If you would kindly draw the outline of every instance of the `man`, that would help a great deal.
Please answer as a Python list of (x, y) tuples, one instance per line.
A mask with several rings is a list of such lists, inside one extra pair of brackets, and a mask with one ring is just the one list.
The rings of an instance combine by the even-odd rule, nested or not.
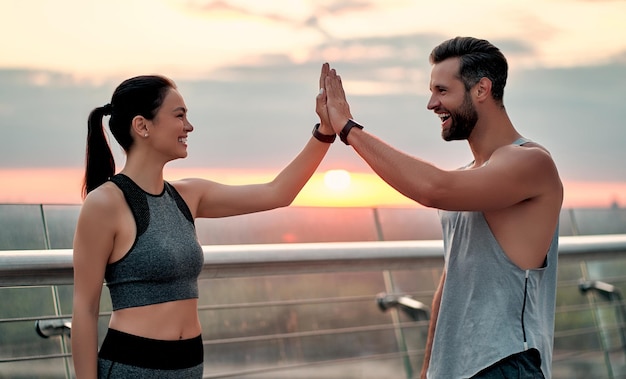
[(362, 157), (379, 176), (399, 192), (425, 206), (439, 209), (443, 228), (445, 264), (441, 280), (433, 299), (432, 314), (421, 377), (432, 379), (479, 378), (510, 378), (513, 369), (516, 378), (550, 378), (554, 323), (558, 234), (558, 221), (563, 195), (562, 185), (555, 165), (548, 151), (538, 144), (522, 137), (514, 127), (503, 104), (503, 93), (509, 65), (500, 50), (487, 41), (469, 37), (456, 37), (437, 46), (429, 56), (432, 67), (430, 84), (431, 96), (427, 106), (441, 119), (442, 137), (446, 140), (467, 140), (475, 160), (459, 170), (447, 171), (397, 150), (369, 133), (353, 120), (340, 78), (334, 69), (328, 73), (322, 93), (326, 92), (328, 112), (334, 131)]

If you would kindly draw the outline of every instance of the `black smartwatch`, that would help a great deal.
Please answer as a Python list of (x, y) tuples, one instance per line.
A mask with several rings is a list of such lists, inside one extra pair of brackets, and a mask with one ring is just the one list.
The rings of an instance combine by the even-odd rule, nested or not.
[(363, 126), (351, 119), (349, 119), (341, 131), (339, 135), (341, 141), (345, 143), (343, 144), (349, 145), (348, 140), (347, 142), (347, 137), (350, 131), (353, 127), (356, 127), (363, 130)]
[(336, 134), (329, 135), (323, 134), (318, 130), (320, 126), (320, 123), (316, 123), (314, 127), (312, 133), (315, 138), (321, 142), (326, 143), (332, 143), (334, 142), (336, 138)]

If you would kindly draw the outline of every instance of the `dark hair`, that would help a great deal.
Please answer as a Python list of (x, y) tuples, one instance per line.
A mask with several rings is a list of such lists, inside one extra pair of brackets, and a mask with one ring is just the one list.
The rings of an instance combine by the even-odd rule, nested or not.
[(151, 121), (155, 116), (169, 90), (177, 87), (173, 81), (161, 76), (137, 76), (124, 81), (115, 89), (110, 103), (92, 110), (88, 119), (88, 130), (86, 152), (86, 165), (82, 193), (83, 198), (94, 189), (108, 180), (115, 172), (115, 162), (103, 128), (103, 117), (110, 114), (109, 125), (111, 133), (124, 150), (127, 153), (133, 145), (133, 138), (130, 131), (132, 119), (136, 116), (142, 116)]
[(431, 64), (439, 63), (449, 58), (458, 57), (460, 61), (459, 75), (464, 84), (466, 90), (469, 90), (484, 77), (488, 78), (492, 83), (492, 95), (493, 99), (502, 104), (504, 88), (506, 84), (508, 68), (507, 60), (499, 49), (486, 40), (469, 37), (457, 37), (443, 42), (432, 50), (429, 59)]

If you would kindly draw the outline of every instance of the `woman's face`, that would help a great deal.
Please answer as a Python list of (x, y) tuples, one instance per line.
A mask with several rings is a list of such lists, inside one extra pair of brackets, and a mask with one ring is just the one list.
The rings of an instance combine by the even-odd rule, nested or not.
[(187, 140), (188, 134), (194, 129), (187, 118), (187, 109), (183, 99), (179, 92), (175, 89), (170, 89), (167, 94), (162, 104), (153, 120), (149, 121), (148, 129), (149, 137), (151, 144), (159, 153), (163, 154), (168, 161), (179, 158), (185, 158), (187, 155)]

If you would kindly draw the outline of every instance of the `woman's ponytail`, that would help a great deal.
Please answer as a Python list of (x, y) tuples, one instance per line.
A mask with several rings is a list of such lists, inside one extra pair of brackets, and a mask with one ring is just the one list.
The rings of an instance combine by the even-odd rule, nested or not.
[(112, 107), (110, 103), (104, 106), (96, 108), (90, 113), (88, 120), (88, 129), (86, 149), (86, 165), (82, 191), (82, 197), (85, 198), (87, 194), (108, 180), (115, 172), (115, 162), (103, 128), (103, 116), (112, 114)]

